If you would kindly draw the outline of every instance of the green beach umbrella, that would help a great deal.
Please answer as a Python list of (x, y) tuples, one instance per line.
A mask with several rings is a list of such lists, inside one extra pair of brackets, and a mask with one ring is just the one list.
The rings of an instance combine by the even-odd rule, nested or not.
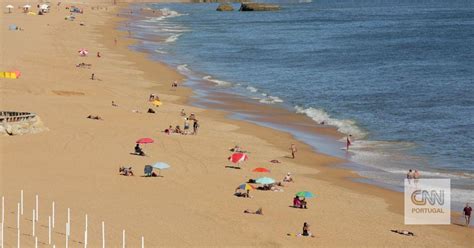
[(302, 191), (297, 193), (296, 192), (296, 196), (300, 197), (309, 198), (315, 197), (316, 196), (312, 193), (308, 191)]

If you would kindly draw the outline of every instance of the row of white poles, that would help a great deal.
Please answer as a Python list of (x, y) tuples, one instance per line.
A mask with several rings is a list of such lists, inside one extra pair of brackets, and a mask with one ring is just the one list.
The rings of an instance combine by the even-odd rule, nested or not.
[[(35, 207), (32, 211), (32, 237), (34, 237), (34, 247), (37, 248), (38, 244), (37, 230), (36, 225), (39, 220), (39, 197), (36, 193), (35, 198)], [(20, 197), (20, 201), (17, 205), (17, 220), (16, 218), (17, 223), (16, 227), (17, 231), (17, 248), (21, 247), (20, 217), (24, 214), (24, 195), (23, 190), (21, 190)], [(55, 203), (53, 200), (51, 208), (52, 212), (50, 216), (48, 216), (48, 245), (52, 245), (53, 248), (56, 248), (55, 244), (52, 244), (52, 231), (55, 227)], [(0, 248), (5, 248), (4, 240), (5, 222), (5, 199), (2, 195), (1, 202), (1, 212), (0, 235)], [(65, 227), (66, 230), (65, 235), (65, 247), (68, 248), (71, 232), (71, 211), (69, 207), (67, 210), (67, 221)], [(88, 216), (86, 213), (85, 218), (84, 243), (84, 248), (88, 248)], [(105, 231), (105, 223), (106, 222), (102, 221), (102, 248), (106, 248)], [(126, 233), (124, 229), (122, 232), (122, 248), (126, 248)], [(141, 248), (144, 248), (144, 238), (145, 237), (141, 236)]]

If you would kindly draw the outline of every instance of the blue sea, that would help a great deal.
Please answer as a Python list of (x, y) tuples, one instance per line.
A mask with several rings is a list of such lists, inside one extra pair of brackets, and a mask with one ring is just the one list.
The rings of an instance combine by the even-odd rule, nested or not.
[[(133, 37), (141, 41), (131, 48), (148, 52), (152, 59), (163, 61), (175, 67), (188, 76), (188, 85), (193, 86), (193, 81), (200, 80), (215, 84), (213, 90), (237, 94), (262, 104), (277, 105), (289, 111), (308, 116), (316, 125), (321, 122), (335, 126), (341, 133), (353, 135), (355, 141), (348, 158), (362, 175), (376, 182), (399, 188), (408, 169), (419, 169), (424, 177), (451, 178), (454, 189), (453, 201), (460, 203), (474, 200), (474, 1), (462, 0), (399, 1), (353, 0), (309, 1), (264, 1), (280, 3), (282, 10), (274, 12), (216, 12), (217, 4), (146, 4), (132, 5), (134, 9), (150, 8), (160, 12), (165, 16), (145, 16), (133, 18), (121, 28), (130, 30)], [(332, 155), (342, 156), (343, 141), (334, 141), (331, 152), (321, 142), (295, 130), (285, 130), (311, 145)]]

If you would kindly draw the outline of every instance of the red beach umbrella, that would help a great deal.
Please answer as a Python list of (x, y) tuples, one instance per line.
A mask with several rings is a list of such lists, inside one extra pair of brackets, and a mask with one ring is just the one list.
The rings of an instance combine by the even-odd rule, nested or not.
[(144, 144), (153, 143), (154, 141), (153, 139), (149, 138), (142, 138), (136, 141), (137, 144)]
[(256, 172), (260, 172), (269, 173), (270, 171), (269, 169), (261, 167), (257, 168), (256, 168), (251, 171)]
[(233, 163), (238, 163), (236, 164), (243, 162), (248, 159), (248, 156), (246, 154), (242, 153), (236, 153), (232, 154), (229, 158), (229, 162), (230, 161)]

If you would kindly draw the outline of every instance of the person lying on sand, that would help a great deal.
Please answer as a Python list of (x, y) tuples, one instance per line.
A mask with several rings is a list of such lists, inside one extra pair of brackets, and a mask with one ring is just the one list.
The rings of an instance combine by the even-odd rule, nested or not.
[(282, 163), (278, 160), (274, 160), (276, 159), (269, 161), (272, 163)]
[(174, 131), (174, 132), (179, 134), (183, 134), (183, 133), (179, 125), (177, 125)]
[(246, 190), (246, 192), (240, 192), (240, 188), (238, 186), (235, 191), (234, 195), (238, 197), (251, 198), (252, 198), (249, 193), (250, 191), (251, 190)]
[(165, 133), (169, 135), (172, 133), (174, 133), (174, 130), (172, 126), (170, 125), (168, 128), (163, 131)]
[(134, 174), (132, 170), (132, 167), (128, 167), (128, 168), (123, 166), (119, 168), (119, 174), (125, 176), (134, 176)]
[(95, 120), (103, 120), (100, 116), (96, 116), (90, 115), (88, 116), (87, 117), (87, 118)]
[(397, 233), (403, 235), (410, 236), (414, 236), (416, 235), (412, 232), (405, 230), (391, 230), (392, 232)]
[(248, 209), (244, 210), (244, 213), (250, 214), (254, 214), (263, 215), (263, 211), (262, 208), (258, 208), (256, 211), (252, 211)]
[(81, 67), (79, 68), (86, 67), (90, 67), (93, 65), (91, 64), (87, 64), (83, 62), (75, 65), (77, 66), (75, 67)]
[(114, 107), (118, 107), (118, 106), (113, 100), (112, 102), (112, 106)]

